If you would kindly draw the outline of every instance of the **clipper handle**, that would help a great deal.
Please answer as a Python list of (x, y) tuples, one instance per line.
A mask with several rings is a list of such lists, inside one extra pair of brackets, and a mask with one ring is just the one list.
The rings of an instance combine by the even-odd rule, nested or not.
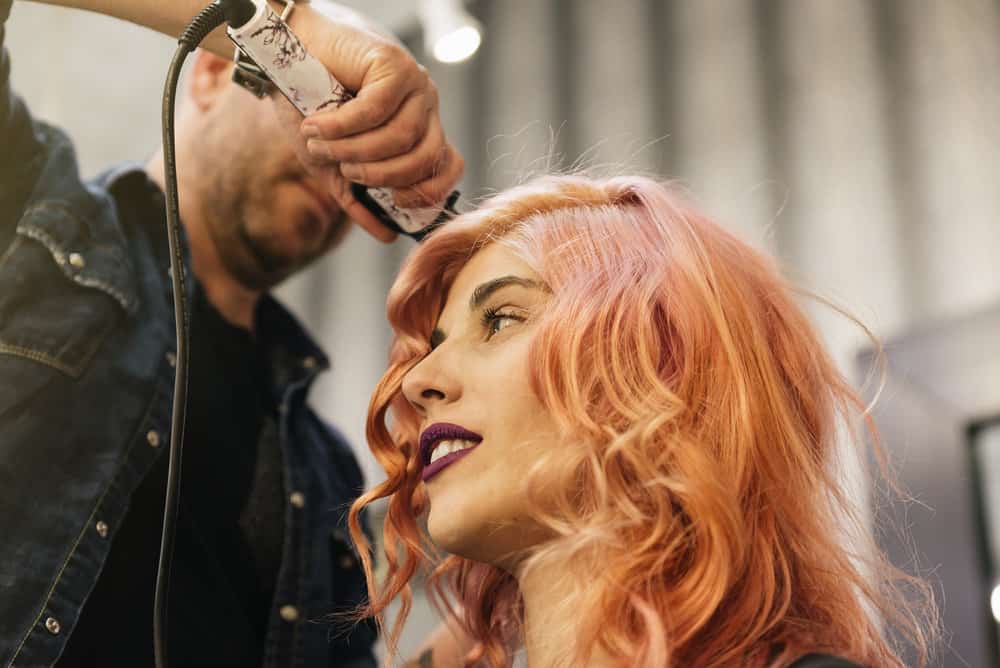
[[(297, 109), (305, 116), (321, 111), (336, 109), (353, 98), (353, 94), (335, 79), (324, 65), (310, 54), (284, 21), (270, 8), (265, 0), (256, 0), (256, 13), (245, 23), (235, 28), (231, 26), (226, 30), (230, 38), (257, 66)], [(458, 196), (456, 191), (445, 202), (435, 207), (405, 209), (395, 206), (391, 189), (352, 184), (352, 193), (381, 222), (391, 229), (419, 240), (435, 226), (449, 219), (455, 213), (452, 207)]]

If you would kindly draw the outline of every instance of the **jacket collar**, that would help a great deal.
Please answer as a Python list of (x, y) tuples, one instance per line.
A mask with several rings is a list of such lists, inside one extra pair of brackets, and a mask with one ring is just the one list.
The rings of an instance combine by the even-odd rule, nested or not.
[[(258, 302), (254, 316), (254, 329), (255, 335), (265, 354), (275, 391), (282, 396), (292, 386), (304, 383), (307, 387), (318, 373), (329, 368), (329, 359), (294, 316), (271, 295), (265, 293)], [(111, 192), (122, 192), (142, 186), (152, 188), (159, 192), (159, 188), (148, 176), (142, 164), (135, 162), (128, 162), (115, 166), (98, 177), (97, 183)]]
[(274, 389), (279, 398), (299, 386), (308, 387), (318, 373), (329, 368), (330, 360), (309, 335), (295, 317), (271, 295), (265, 293), (257, 304), (254, 321), (256, 337), (267, 359)]

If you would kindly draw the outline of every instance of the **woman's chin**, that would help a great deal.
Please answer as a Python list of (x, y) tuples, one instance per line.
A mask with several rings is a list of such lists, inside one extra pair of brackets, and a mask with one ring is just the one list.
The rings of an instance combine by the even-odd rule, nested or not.
[(469, 527), (463, 527), (460, 522), (455, 522), (454, 518), (442, 517), (436, 514), (432, 508), (428, 516), (427, 527), (428, 533), (436, 546), (450, 554), (466, 557), (466, 550), (464, 549), (471, 540)]

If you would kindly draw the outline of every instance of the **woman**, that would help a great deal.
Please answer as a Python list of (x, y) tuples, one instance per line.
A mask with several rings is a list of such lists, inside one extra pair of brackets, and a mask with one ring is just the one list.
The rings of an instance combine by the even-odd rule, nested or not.
[[(925, 585), (890, 567), (864, 533), (840, 478), (844, 454), (836, 445), (838, 424), (865, 411), (827, 355), (787, 285), (765, 258), (692, 209), (666, 187), (646, 178), (545, 177), (507, 192), (435, 232), (409, 257), (389, 295), (388, 314), (396, 333), (388, 369), (373, 395), (368, 425), (370, 445), (389, 478), (355, 503), (350, 518), (369, 581), (371, 614), (380, 615), (397, 594), (404, 606), (388, 642), (393, 647), (407, 613), (410, 579), (419, 566), (434, 563), (430, 591), (475, 643), (465, 662), (504, 666), (523, 643), (530, 666), (785, 667), (810, 654), (826, 653), (875, 668), (904, 665), (869, 614), (872, 610), (926, 662), (933, 609), (929, 601), (914, 607), (912, 593), (927, 594)], [(370, 550), (357, 521), (363, 506), (389, 496), (385, 528), (387, 577), (376, 587)], [(451, 555), (441, 561), (430, 542)]]

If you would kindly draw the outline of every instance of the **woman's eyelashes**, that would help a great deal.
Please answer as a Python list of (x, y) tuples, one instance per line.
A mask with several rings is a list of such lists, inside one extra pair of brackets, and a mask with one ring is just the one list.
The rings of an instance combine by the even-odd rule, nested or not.
[[(529, 310), (509, 305), (494, 307), (489, 307), (482, 310), (480, 325), (484, 339), (488, 341), (512, 324), (527, 321), (530, 315)], [(446, 338), (444, 332), (436, 328), (429, 337), (427, 354), (434, 351)]]
[(485, 338), (488, 340), (508, 327), (515, 322), (523, 322), (527, 317), (523, 314), (515, 311), (512, 307), (505, 306), (484, 309), (482, 316), (482, 324), (486, 334)]

